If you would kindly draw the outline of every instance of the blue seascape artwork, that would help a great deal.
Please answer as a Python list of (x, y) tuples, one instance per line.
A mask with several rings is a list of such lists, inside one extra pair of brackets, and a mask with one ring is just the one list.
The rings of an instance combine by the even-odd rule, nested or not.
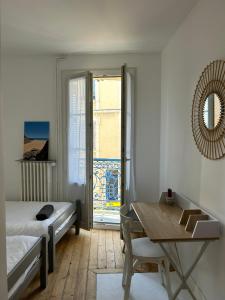
[(26, 160), (37, 160), (39, 161), (44, 160), (42, 161), (48, 160), (48, 155), (49, 133), (49, 122), (47, 121), (25, 121), (24, 124), (24, 150), (23, 159)]

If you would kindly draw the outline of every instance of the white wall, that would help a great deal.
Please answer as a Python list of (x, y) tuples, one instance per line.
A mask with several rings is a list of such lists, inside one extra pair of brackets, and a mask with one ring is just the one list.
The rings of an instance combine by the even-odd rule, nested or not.
[[(6, 255), (5, 226), (5, 203), (4, 192), (3, 171), (3, 154), (2, 156), (3, 151), (2, 146), (1, 146), (0, 150), (0, 246), (1, 244), (0, 251), (0, 289), (1, 299), (7, 299), (7, 281), (6, 262)], [(0, 146), (1, 144), (2, 145), (2, 110), (1, 110), (2, 106), (0, 102), (0, 113), (1, 111), (0, 119)]]
[(0, 78), (0, 246), (1, 244), (0, 251), (0, 296), (2, 300), (8, 299), (7, 294), (7, 281), (6, 260), (6, 251), (5, 230), (5, 207), (4, 182), (3, 177), (4, 179), (4, 174), (3, 169), (4, 171), (3, 163), (4, 165), (3, 148), (3, 141), (2, 137), (3, 127), (3, 122), (2, 101), (2, 81), (1, 83), (2, 75), (2, 70), (1, 68), (2, 64), (2, 60), (0, 63), (0, 73), (1, 71)]
[(136, 84), (135, 115), (135, 127), (136, 131), (135, 135), (136, 143), (136, 172), (137, 198), (141, 201), (157, 201), (159, 193), (159, 172), (160, 124), (160, 69), (161, 67), (159, 54), (146, 55), (142, 54), (126, 54), (122, 55), (79, 55), (67, 57), (65, 60), (60, 63), (59, 68), (60, 70), (71, 69), (79, 70), (94, 69), (111, 69), (120, 68), (125, 62), (128, 67), (133, 67), (137, 69)]
[(40, 56), (4, 56), (2, 70), (3, 102), (4, 124), (4, 141), (5, 163), (5, 191), (7, 200), (16, 200), (20, 199), (21, 190), (20, 181), (20, 164), (14, 161), (22, 158), (23, 152), (23, 147), (24, 121), (50, 121), (50, 159), (56, 159), (56, 104), (55, 61), (54, 57)]
[[(20, 171), (18, 163), (14, 160), (21, 158), (23, 149), (23, 124), (25, 120), (49, 120), (51, 128), (50, 146), (51, 158), (56, 158), (57, 149), (56, 128), (57, 117), (56, 108), (55, 67), (56, 69), (55, 59), (50, 57), (38, 56), (23, 57), (15, 56), (4, 57), (3, 73), (4, 111), (4, 121), (5, 125), (4, 138), (4, 145), (6, 161), (5, 165), (6, 183), (6, 198), (9, 200), (17, 199), (20, 194)], [(159, 193), (159, 160), (160, 156), (159, 152), (160, 142), (160, 74), (161, 70), (160, 59), (160, 55), (155, 54), (149, 55), (80, 55), (67, 57), (65, 60), (59, 63), (59, 69), (84, 69), (119, 68), (122, 64), (127, 63), (128, 67), (137, 67), (136, 102), (136, 149), (137, 181), (138, 199), (146, 201), (157, 200)]]
[[(205, 66), (211, 61), (217, 59), (225, 59), (225, 40), (224, 36), (225, 20), (225, 0), (200, 0), (183, 23), (178, 30), (162, 53), (162, 91), (161, 114), (161, 144), (160, 191), (166, 190), (168, 186), (207, 209), (225, 224), (225, 159), (215, 161), (207, 160), (199, 153), (192, 137), (191, 124), (191, 113), (193, 94), (198, 80)], [(225, 299), (225, 241), (223, 236), (220, 241), (212, 244), (194, 273), (194, 278), (205, 297), (198, 299), (219, 300)], [(197, 249), (192, 247), (186, 254), (185, 265), (193, 256), (193, 252)]]

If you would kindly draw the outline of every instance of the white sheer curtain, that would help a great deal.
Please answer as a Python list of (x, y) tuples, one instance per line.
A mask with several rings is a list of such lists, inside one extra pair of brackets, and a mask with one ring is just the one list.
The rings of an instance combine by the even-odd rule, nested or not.
[(92, 168), (90, 167), (92, 164), (92, 125), (91, 121), (92, 103), (92, 72), (86, 72), (78, 73), (71, 70), (66, 70), (61, 73), (62, 83), (62, 102), (59, 107), (59, 124), (61, 123), (59, 130), (60, 134), (59, 145), (61, 152), (59, 150), (58, 161), (58, 179), (59, 201), (69, 201), (74, 202), (77, 200), (81, 200), (82, 217), (81, 224), (82, 228), (88, 229), (92, 227), (92, 190), (93, 186), (92, 181)]
[(122, 132), (121, 163), (122, 161), (121, 170), (121, 180), (122, 184), (121, 199), (123, 203), (129, 206), (132, 202), (136, 201), (135, 171), (135, 148), (134, 115), (134, 76), (127, 69), (126, 65), (121, 66), (122, 86), (121, 92), (122, 100), (121, 98), (122, 108), (122, 119), (121, 117), (122, 125)]
[(69, 84), (69, 98), (68, 121), (68, 178), (69, 184), (84, 185), (86, 182), (86, 77), (80, 77), (78, 78), (70, 79)]
[(129, 204), (135, 201), (136, 199), (135, 175), (135, 155), (134, 144), (135, 146), (134, 139), (134, 109), (133, 104), (134, 106), (133, 99), (133, 82), (132, 77), (130, 73), (126, 71), (126, 104), (125, 106), (126, 110), (125, 115), (126, 113), (125, 121), (126, 125), (125, 129), (126, 131), (125, 138), (126, 136), (125, 147), (126, 151), (125, 152), (125, 177), (126, 175), (125, 182), (125, 192), (124, 190), (125, 203)]

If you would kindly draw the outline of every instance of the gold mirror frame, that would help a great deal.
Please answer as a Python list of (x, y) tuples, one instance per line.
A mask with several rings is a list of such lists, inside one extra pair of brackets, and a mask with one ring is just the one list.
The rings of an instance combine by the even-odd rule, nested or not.
[[(211, 63), (206, 67), (202, 73), (198, 82), (196, 88), (194, 95), (192, 109), (192, 130), (195, 142), (199, 150), (205, 157), (209, 159), (214, 160), (222, 158), (225, 154), (225, 61), (221, 60), (216, 60)], [(220, 101), (221, 106), (220, 113), (220, 118), (218, 124), (212, 129), (207, 128), (204, 121), (204, 107), (207, 97), (213, 93), (217, 94)]]

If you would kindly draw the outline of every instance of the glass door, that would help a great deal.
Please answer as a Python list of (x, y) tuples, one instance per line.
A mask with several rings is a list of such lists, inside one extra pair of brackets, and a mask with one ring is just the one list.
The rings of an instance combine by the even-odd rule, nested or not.
[(110, 224), (114, 225), (120, 223), (121, 187), (121, 76), (100, 76), (93, 79), (93, 216), (94, 224), (99, 225)]

